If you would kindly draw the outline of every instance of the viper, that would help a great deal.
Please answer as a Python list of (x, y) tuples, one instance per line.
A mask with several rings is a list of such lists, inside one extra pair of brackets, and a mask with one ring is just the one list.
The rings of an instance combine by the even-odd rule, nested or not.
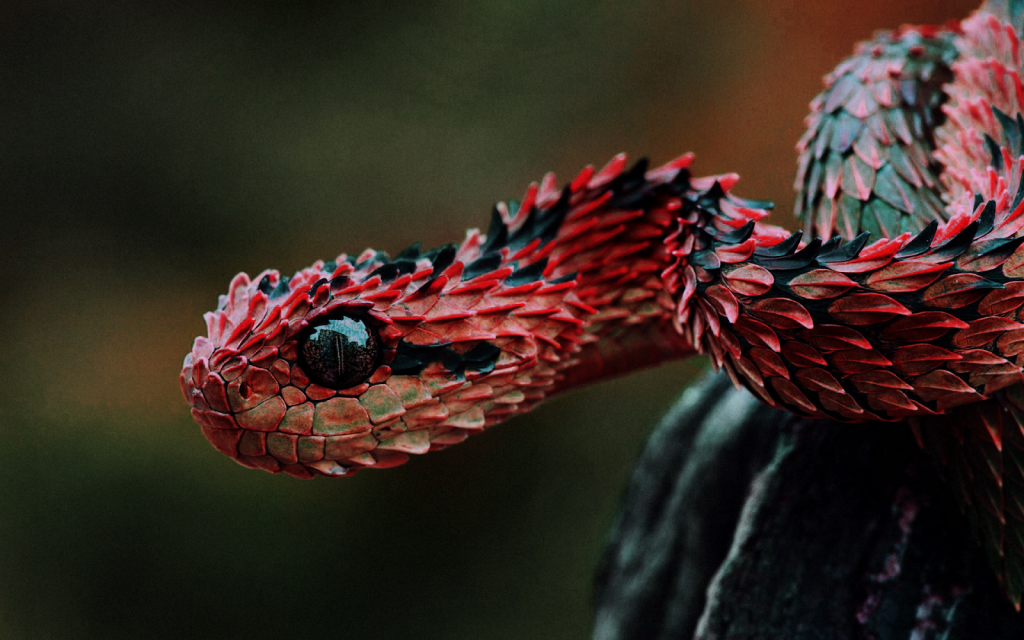
[(360, 469), (393, 467), (415, 454), (444, 449), (574, 387), (699, 353), (767, 404), (804, 416), (850, 422), (883, 421), (907, 424), (947, 477), (1012, 602), (1019, 606), (1024, 592), (1024, 243), (1024, 54), (1021, 42), (1023, 1), (991, 0), (971, 17), (945, 26), (909, 26), (876, 35), (826, 77), (824, 90), (813, 102), (799, 150), (797, 215), (804, 229), (793, 234), (764, 222), (772, 204), (734, 196), (736, 174), (697, 177), (689, 154), (652, 169), (644, 159), (631, 165), (619, 154), (598, 171), (589, 166), (563, 186), (549, 173), (521, 198), (495, 205), (487, 231), (469, 230), (462, 241), (426, 251), (416, 244), (393, 257), (375, 250), (319, 261), (287, 278), (275, 270), (235, 277), (186, 357), (179, 381), (193, 416), (213, 446), (245, 466), (302, 477), (351, 475)]

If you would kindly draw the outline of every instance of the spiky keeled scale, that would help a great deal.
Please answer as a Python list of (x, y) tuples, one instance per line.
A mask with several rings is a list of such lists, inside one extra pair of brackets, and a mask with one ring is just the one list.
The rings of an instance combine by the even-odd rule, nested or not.
[[(914, 132), (910, 146), (935, 151), (931, 166), (941, 168), (942, 191), (950, 205), (948, 211), (997, 196), (1018, 204), (1020, 172), (1020, 130), (1014, 118), (1003, 115), (1020, 113), (1020, 44), (1013, 24), (1020, 23), (1020, 8), (994, 1), (988, 5), (992, 15), (983, 12), (944, 33), (931, 30), (921, 34), (938, 46), (918, 51), (918, 65), (930, 62), (948, 77), (951, 70), (956, 80), (943, 91), (923, 78), (918, 92), (928, 93), (943, 110), (936, 120), (947, 120), (945, 125)], [(977, 383), (1000, 376), (1019, 362), (1021, 333), (1019, 328), (1021, 284), (1005, 281), (1002, 288), (991, 288), (990, 278), (982, 275), (1000, 263), (1003, 277), (1021, 277), (1020, 220), (1003, 221), (999, 238), (975, 244), (954, 261), (961, 273), (942, 279), (924, 292), (926, 302), (950, 307), (950, 312), (927, 316), (920, 312), (892, 325), (880, 336), (884, 339), (902, 338), (933, 342), (947, 335), (960, 351), (925, 344), (902, 351), (896, 365), (904, 373), (919, 376), (913, 381), (917, 391), (949, 405), (947, 398), (968, 395), (972, 389), (962, 387), (962, 376), (953, 378), (937, 368), (944, 364)], [(1018, 604), (1024, 591), (1024, 513), (1007, 495), (1020, 496), (1024, 485), (1017, 465), (1005, 464), (1005, 460), (1024, 460), (1024, 417), (1007, 398), (1021, 397), (1023, 387), (1017, 381), (993, 397), (953, 408), (943, 415), (911, 420), (922, 443), (941, 463), (987, 551), (1012, 600)], [(808, 229), (825, 218), (821, 197), (808, 190), (800, 200)], [(814, 160), (806, 145), (821, 128), (812, 126), (802, 144), (803, 163), (798, 188), (807, 184), (807, 168)], [(875, 228), (870, 217), (841, 231), (850, 235)], [(812, 125), (827, 117), (820, 108), (830, 94), (830, 89), (816, 102)], [(909, 192), (928, 197), (936, 188), (912, 184)], [(1004, 347), (1001, 359), (983, 348), (993, 340)], [(896, 228), (909, 218), (896, 216), (880, 226)], [(900, 164), (905, 155), (891, 148), (887, 159)], [(892, 49), (902, 38), (880, 37)], [(818, 201), (818, 216), (805, 204)], [(927, 262), (920, 265), (921, 277), (927, 277)], [(845, 66), (866, 65), (865, 59)]]
[(798, 192), (797, 216), (803, 218), (806, 235), (827, 239), (836, 234), (851, 238), (863, 231), (869, 231), (876, 237), (894, 237), (905, 231), (919, 231), (931, 220), (944, 218), (943, 205), (936, 191), (941, 168), (931, 155), (935, 148), (934, 129), (945, 119), (940, 107), (946, 99), (942, 87), (952, 79), (951, 62), (958, 56), (954, 30), (925, 27), (905, 27), (896, 32), (879, 34), (875, 40), (857, 46), (857, 54), (842, 63), (824, 79), (828, 88), (812, 102), (807, 131), (798, 145), (800, 160), (796, 184)]
[[(348, 475), (364, 467), (385, 468), (457, 442), (574, 386), (700, 351), (767, 403), (807, 416), (851, 421), (915, 419), (922, 442), (944, 460), (1014, 602), (1024, 590), (1022, 424), (1020, 380), (1024, 358), (1024, 192), (1020, 188), (1024, 131), (1020, 44), (1014, 29), (982, 12), (960, 26), (909, 28), (879, 36), (836, 70), (814, 107), (803, 142), (798, 185), (805, 228), (822, 237), (808, 240), (761, 222), (770, 206), (731, 195), (736, 175), (692, 178), (689, 155), (649, 171), (645, 160), (629, 168), (621, 155), (599, 170), (587, 168), (561, 190), (552, 174), (528, 189), (522, 203), (499, 203), (486, 235), (471, 229), (462, 243), (425, 252), (415, 245), (392, 259), (376, 251), (319, 262), (287, 279), (270, 269), (253, 280), (237, 275), (184, 362), (180, 386), (213, 446), (245, 465), (300, 477)], [(338, 315), (360, 318), (379, 336), (379, 365), (366, 380), (348, 389), (331, 389), (313, 383), (300, 364), (297, 342), (312, 323)], [(961, 423), (944, 442), (928, 424), (946, 420)]]

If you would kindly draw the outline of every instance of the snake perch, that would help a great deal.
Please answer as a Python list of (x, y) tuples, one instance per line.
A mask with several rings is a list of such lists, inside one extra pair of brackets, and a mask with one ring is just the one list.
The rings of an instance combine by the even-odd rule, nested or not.
[(827, 77), (799, 144), (798, 211), (804, 231), (792, 234), (764, 222), (771, 205), (734, 196), (735, 175), (695, 177), (690, 154), (653, 169), (618, 155), (599, 171), (589, 167), (561, 188), (552, 174), (528, 188), (522, 201), (497, 204), (486, 234), (470, 229), (463, 242), (425, 251), (416, 244), (392, 258), (376, 250), (315, 263), (288, 278), (273, 270), (235, 277), (185, 359), (180, 382), (196, 421), (216, 448), (244, 465), (303, 478), (350, 475), (360, 469), (395, 467), (412, 455), (443, 449), (573, 387), (673, 359), (702, 353), (765, 403), (808, 417), (851, 421), (906, 421), (943, 468), (1013, 602), (1024, 594), (1024, 243), (1024, 98), (1021, 6), (1014, 2), (990, 2), (967, 20), (942, 27), (907, 27), (875, 36)]

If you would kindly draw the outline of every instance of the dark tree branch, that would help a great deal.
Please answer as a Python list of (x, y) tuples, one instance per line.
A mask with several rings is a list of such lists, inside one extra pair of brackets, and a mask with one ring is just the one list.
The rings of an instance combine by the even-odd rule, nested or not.
[(1015, 613), (1001, 593), (982, 554), (968, 534), (962, 517), (949, 503), (944, 485), (917, 449), (905, 426), (896, 424), (850, 425), (802, 420), (764, 407), (744, 393), (735, 391), (723, 376), (712, 376), (686, 395), (655, 431), (636, 468), (597, 578), (595, 640), (646, 638), (767, 639), (976, 639), (1024, 637), (1024, 617)]

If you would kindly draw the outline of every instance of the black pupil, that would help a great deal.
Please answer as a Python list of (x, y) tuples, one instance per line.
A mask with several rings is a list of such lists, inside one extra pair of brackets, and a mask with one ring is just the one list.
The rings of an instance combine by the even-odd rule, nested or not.
[(301, 363), (308, 377), (316, 384), (333, 389), (342, 389), (361, 384), (372, 374), (377, 365), (380, 349), (376, 332), (359, 319), (343, 317), (329, 320), (317, 326), (299, 344), (299, 354)]

